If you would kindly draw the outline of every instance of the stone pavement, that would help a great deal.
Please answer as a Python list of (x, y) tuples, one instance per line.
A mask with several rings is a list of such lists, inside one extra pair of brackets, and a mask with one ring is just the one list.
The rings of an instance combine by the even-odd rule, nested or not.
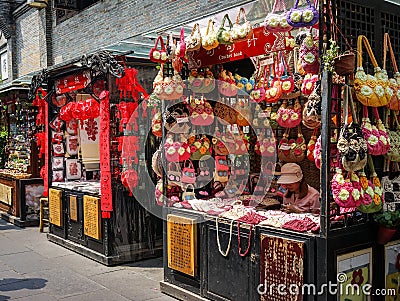
[(140, 301), (150, 300), (155, 301), (169, 301), (175, 299), (161, 293), (159, 282), (163, 279), (162, 258), (148, 260), (111, 267), (107, 267), (48, 241), (45, 233), (39, 233), (38, 227), (26, 228), (19, 228), (0, 219), (0, 301), (10, 300), (27, 301), (52, 301), (56, 300), (71, 301), (125, 301), (129, 300)]

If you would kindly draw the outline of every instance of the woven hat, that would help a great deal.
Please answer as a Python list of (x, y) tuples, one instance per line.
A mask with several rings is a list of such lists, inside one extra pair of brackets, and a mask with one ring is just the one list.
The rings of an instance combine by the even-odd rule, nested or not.
[(284, 164), (281, 168), (281, 175), (277, 182), (279, 184), (290, 184), (298, 182), (302, 180), (303, 176), (303, 174), (301, 168), (298, 164), (294, 163), (286, 163), (288, 164)]

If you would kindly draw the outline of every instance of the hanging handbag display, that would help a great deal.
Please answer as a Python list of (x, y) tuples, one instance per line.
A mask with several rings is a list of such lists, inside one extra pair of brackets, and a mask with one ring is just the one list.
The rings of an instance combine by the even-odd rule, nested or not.
[(370, 155), (368, 159), (368, 165), (370, 170), (371, 176), (369, 181), (363, 170), (359, 175), (362, 192), (362, 203), (357, 209), (362, 212), (367, 213), (373, 213), (377, 212), (381, 210), (383, 206), (384, 196), (381, 184), (379, 179), (375, 171), (373, 161)]
[(388, 136), (390, 143), (390, 149), (385, 156), (385, 158), (391, 161), (396, 162), (400, 162), (400, 125), (398, 121), (398, 116), (394, 113), (396, 112), (392, 112), (392, 120), (391, 120), (394, 127), (392, 128), (389, 127), (389, 117), (391, 111), (387, 109), (385, 125), (388, 130)]
[[(318, 130), (316, 127), (313, 132), (307, 145), (307, 159), (308, 159), (313, 162), (315, 162), (314, 150), (315, 150), (317, 139), (317, 134)], [(320, 145), (319, 146), (320, 148)]]
[(318, 21), (319, 19), (319, 15), (318, 11), (315, 7), (311, 2), (310, 0), (306, 0), (308, 4), (308, 7), (302, 9), (298, 8), (299, 0), (296, 0), (295, 4), (294, 2), (294, 7), (290, 9), (290, 10), (287, 14), (287, 23), (293, 27), (294, 28), (307, 27), (315, 25)]
[(277, 118), (276, 120), (281, 127), (288, 128), (293, 128), (297, 126), (301, 123), (302, 117), (302, 108), (299, 100), (297, 98), (294, 103), (294, 105), (288, 105), (288, 101), (284, 100), (277, 112)]
[[(242, 6), (239, 10), (236, 20), (235, 24), (233, 24), (232, 31), (232, 38), (234, 42), (237, 42), (247, 40), (247, 39), (252, 37), (253, 31), (251, 24), (248, 20), (247, 20), (245, 11), (243, 7)], [(241, 25), (240, 24), (242, 17), (244, 21)]]
[(181, 58), (185, 57), (186, 53), (186, 44), (184, 34), (184, 28), (182, 27), (180, 31), (180, 37), (179, 41), (178, 41), (176, 46), (175, 53), (176, 57)]
[(320, 128), (321, 124), (321, 111), (322, 113), (321, 105), (322, 101), (320, 93), (321, 93), (320, 89), (320, 85), (317, 85), (314, 90), (308, 98), (307, 102), (304, 105), (302, 116), (302, 121), (303, 125), (310, 129)]
[(201, 48), (202, 43), (202, 39), (200, 31), (199, 24), (197, 23), (195, 23), (192, 30), (191, 34), (185, 39), (186, 47), (186, 52), (189, 52), (197, 50)]
[(180, 98), (183, 94), (184, 84), (182, 79), (180, 75), (175, 71), (173, 76), (164, 76), (163, 64), (158, 73), (153, 82), (154, 94), (161, 100), (175, 100)]
[[(233, 25), (230, 19), (228, 14), (225, 14), (221, 22), (221, 25), (217, 33), (218, 40), (219, 44), (230, 45), (234, 44), (233, 43), (232, 32)], [(226, 20), (228, 23), (229, 29), (225, 28), (225, 24)]]
[(158, 110), (153, 114), (152, 123), (152, 133), (157, 137), (162, 137), (162, 115), (160, 111)]
[[(265, 19), (264, 24), (267, 31), (272, 32), (286, 32), (291, 31), (293, 27), (287, 23), (287, 13), (286, 9), (285, 2), (284, 0), (275, 0), (272, 11), (268, 13)], [(282, 12), (280, 13), (276, 13), (280, 11)]]
[(307, 74), (302, 82), (301, 89), (301, 93), (305, 96), (309, 96), (314, 91), (318, 81), (318, 75)]
[(194, 200), (196, 197), (194, 190), (194, 188), (193, 184), (188, 184), (185, 188), (182, 194), (182, 201), (185, 201)]
[(190, 96), (189, 99), (189, 110), (190, 114), (189, 118), (190, 122), (194, 125), (202, 126), (206, 126), (211, 125), (214, 121), (214, 113), (212, 108), (209, 102), (202, 96), (199, 98)]
[(238, 91), (235, 80), (231, 72), (226, 70), (222, 70), (219, 77), (218, 86), (219, 93), (224, 96), (231, 97), (233, 97), (237, 95)]
[[(167, 62), (168, 58), (165, 45), (162, 37), (160, 36), (158, 36), (155, 43), (155, 46), (151, 48), (150, 53), (150, 60), (157, 63), (163, 63)], [(161, 49), (159, 51), (158, 47), (158, 43), (160, 42)]]
[(197, 177), (197, 181), (203, 183), (209, 183), (212, 179), (212, 173), (211, 162), (212, 158), (207, 158), (209, 159), (203, 159), (199, 160), (198, 171)]
[(204, 135), (200, 136), (202, 137), (195, 137), (195, 138), (194, 142), (190, 144), (190, 148), (191, 152), (190, 159), (193, 160), (200, 160), (202, 157), (207, 158), (211, 156), (211, 144), (209, 139)]
[(283, 135), (283, 136), (279, 142), (278, 149), (278, 158), (282, 161), (287, 163), (291, 162), (295, 163), (300, 162), (305, 158), (305, 154), (307, 147), (306, 143), (301, 131), (301, 127), (298, 125), (298, 131), (297, 138), (289, 138), (290, 133), (290, 129), (288, 128)]
[(216, 130), (212, 139), (212, 143), (214, 152), (214, 154), (219, 155), (227, 155), (235, 149), (235, 142), (233, 138), (229, 133), (223, 133), (219, 132), (216, 128)]
[(390, 142), (388, 139), (388, 134), (380, 118), (376, 107), (373, 108), (373, 112), (375, 117), (375, 121), (376, 125), (372, 124), (368, 116), (368, 108), (363, 105), (363, 116), (361, 128), (364, 136), (367, 142), (368, 152), (369, 154), (377, 156), (380, 155), (385, 155), (390, 149)]
[[(389, 103), (391, 96), (388, 97), (387, 90), (389, 84), (387, 74), (379, 67), (372, 50), (368, 40), (364, 35), (358, 36), (357, 49), (357, 71), (355, 75), (354, 86), (354, 90), (357, 98), (363, 105), (376, 107), (385, 106)], [(369, 74), (367, 75), (364, 70), (362, 62), (362, 51), (363, 45), (365, 46), (368, 54), (374, 67), (375, 72), (374, 75)]]
[(179, 163), (175, 162), (169, 162), (167, 166), (167, 173), (166, 173), (168, 185), (173, 185), (180, 186), (182, 185), (181, 176), (182, 178), (182, 173), (181, 168)]
[[(279, 75), (277, 72), (277, 67), (274, 60), (274, 62), (269, 68), (269, 72), (264, 88), (265, 86), (265, 102), (270, 103), (277, 103), (280, 98), (282, 94), (282, 83)], [(273, 78), (270, 81), (269, 78)], [(268, 66), (267, 69), (268, 71)]]
[(390, 40), (389, 34), (385, 32), (384, 37), (383, 62), (383, 69), (386, 73), (386, 57), (388, 49), (390, 53), (390, 60), (391, 60), (394, 73), (394, 77), (389, 79), (389, 90), (387, 90), (388, 94), (390, 97), (389, 101), (387, 105), (389, 109), (397, 111), (400, 110), (400, 73), (399, 73), (394, 53)]
[(264, 157), (269, 158), (275, 158), (277, 149), (276, 148), (276, 139), (274, 135), (274, 132), (270, 129), (266, 128), (264, 129), (265, 133), (264, 135), (264, 133), (260, 135), (259, 140), (259, 154)]
[(300, 47), (299, 54), (300, 52), (300, 57), (301, 65), (303, 69), (306, 73), (317, 74), (319, 73), (319, 68), (320, 66), (318, 58), (319, 58), (319, 50), (318, 43), (314, 41), (314, 39), (311, 33), (309, 33), (303, 41)]
[(238, 98), (235, 105), (235, 109), (237, 113), (236, 121), (237, 125), (242, 126), (249, 126), (252, 118), (251, 110), (249, 104), (249, 100), (245, 98)]
[(353, 172), (348, 172), (344, 174), (341, 168), (339, 167), (334, 175), (331, 183), (331, 187), (334, 200), (336, 204), (343, 208), (352, 208), (357, 207), (361, 205), (363, 200), (361, 193), (361, 186), (359, 177)]
[(266, 71), (264, 67), (263, 67), (258, 66), (259, 69), (257, 73), (256, 81), (254, 89), (250, 92), (250, 99), (255, 102), (259, 103), (265, 100), (266, 94), (265, 88), (266, 76)]
[(208, 93), (212, 92), (215, 88), (216, 85), (213, 73), (211, 71), (208, 67), (203, 70), (199, 70), (193, 69), (190, 74), (187, 81), (188, 83), (188, 88), (193, 91), (191, 92), (198, 93)]
[[(344, 124), (340, 131), (340, 133), (337, 145), (339, 151), (341, 164), (345, 170), (350, 171), (356, 171), (362, 169), (366, 165), (367, 161), (367, 143), (364, 137), (360, 126), (358, 123), (356, 114), (353, 103), (351, 91), (349, 86), (345, 84), (344, 91)], [(352, 122), (348, 124), (348, 109), (349, 105), (351, 110), (352, 116)]]
[(211, 19), (209, 19), (205, 35), (202, 39), (202, 47), (207, 50), (210, 50), (215, 48), (218, 47), (219, 44), (217, 34), (214, 27), (214, 21)]
[(255, 128), (261, 128), (270, 127), (269, 116), (270, 118), (271, 110), (264, 109), (264, 111), (260, 105), (256, 105), (254, 112), (253, 122), (252, 126)]

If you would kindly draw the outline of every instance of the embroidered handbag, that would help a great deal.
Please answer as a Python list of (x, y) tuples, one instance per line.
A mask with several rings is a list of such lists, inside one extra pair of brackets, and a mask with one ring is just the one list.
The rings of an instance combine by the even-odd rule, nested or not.
[(307, 74), (302, 82), (301, 89), (302, 94), (305, 96), (309, 96), (314, 91), (318, 81), (318, 75)]
[[(293, 27), (287, 23), (287, 13), (286, 9), (285, 2), (284, 0), (275, 0), (274, 5), (272, 10), (266, 17), (264, 22), (266, 30), (270, 32), (286, 32), (291, 31)], [(282, 13), (277, 13), (278, 11), (282, 11)]]
[(183, 165), (182, 172), (181, 182), (185, 184), (195, 184), (196, 180), (195, 171), (193, 164), (191, 160), (185, 160)]
[(264, 111), (260, 105), (256, 105), (254, 112), (253, 122), (252, 126), (256, 128), (261, 128), (270, 127), (269, 117), (270, 117), (271, 110), (270, 110), (265, 109)]
[(284, 98), (294, 98), (293, 91), (294, 93), (295, 88), (295, 84), (293, 75), (291, 72), (285, 56), (283, 52), (279, 52), (278, 57), (279, 55), (280, 62), (280, 66), (282, 66), (278, 69), (282, 69), (282, 74), (280, 74), (280, 78), (282, 90), (282, 95), (279, 97)]
[(308, 98), (307, 102), (304, 105), (302, 116), (302, 121), (303, 125), (310, 129), (320, 128), (321, 124), (321, 102), (322, 102), (320, 93), (321, 93), (320, 89), (320, 85), (317, 85), (313, 92), (311, 94)]
[(336, 204), (343, 208), (351, 208), (360, 206), (362, 203), (361, 187), (360, 180), (357, 175), (353, 172), (348, 172), (345, 176), (342, 170), (339, 166), (334, 175), (331, 183), (331, 187), (334, 200)]
[(181, 143), (175, 140), (173, 135), (170, 134), (165, 140), (164, 146), (165, 152), (165, 158), (170, 162), (178, 162), (180, 161), (179, 154), (179, 150), (181, 147), (182, 146)]
[(237, 87), (247, 93), (250, 94), (253, 89), (254, 89), (255, 85), (255, 80), (252, 76), (248, 79), (245, 77), (238, 75), (240, 74), (235, 74), (234, 76), (236, 84)]
[(240, 126), (249, 126), (252, 117), (248, 99), (240, 98), (236, 101), (235, 107), (236, 113), (237, 111), (236, 123)]
[(203, 69), (205, 70), (192, 70), (191, 73), (188, 78), (188, 83), (189, 89), (190, 89), (195, 93), (208, 93), (212, 92), (215, 88), (216, 83), (215, 82), (214, 76), (210, 69), (208, 68)]
[(388, 105), (387, 105), (389, 109), (397, 111), (400, 110), (400, 73), (399, 73), (395, 57), (388, 32), (384, 36), (384, 41), (383, 71), (386, 72), (386, 59), (387, 51), (390, 50), (390, 57), (394, 73), (394, 78), (389, 79), (389, 90), (387, 90), (388, 94), (390, 97)]
[(363, 105), (363, 116), (361, 128), (364, 136), (367, 142), (368, 152), (369, 154), (378, 156), (379, 155), (383, 155), (387, 153), (390, 149), (390, 140), (388, 140), (388, 134), (380, 118), (376, 107), (373, 108), (373, 112), (375, 117), (376, 125), (371, 124), (371, 122), (368, 116), (368, 108)]
[[(316, 128), (315, 128), (307, 145), (307, 159), (308, 159), (313, 162), (315, 162), (314, 150), (315, 150), (317, 138), (317, 133), (318, 129)], [(319, 142), (319, 148), (320, 146), (320, 141)], [(320, 140), (320, 138), (318, 139)]]
[[(357, 49), (357, 71), (355, 75), (354, 86), (354, 90), (357, 98), (363, 105), (368, 106), (373, 106), (375, 107), (384, 106), (388, 104), (390, 100), (390, 95), (388, 98), (387, 89), (389, 84), (387, 74), (381, 70), (375, 58), (368, 40), (364, 35), (358, 36)], [(366, 74), (362, 65), (362, 49), (363, 43), (366, 49), (374, 67), (375, 75)]]
[(154, 115), (153, 113), (152, 124), (152, 133), (157, 137), (162, 137), (162, 115), (160, 111), (158, 109)]
[(301, 128), (299, 124), (297, 138), (289, 138), (290, 133), (290, 129), (288, 128), (283, 135), (283, 136), (279, 143), (278, 148), (278, 157), (281, 161), (286, 162), (294, 162), (292, 163), (301, 162), (305, 158), (305, 154), (307, 147), (305, 140), (301, 132)]
[(178, 162), (169, 162), (167, 166), (167, 179), (168, 185), (172, 185), (181, 186), (182, 184), (181, 180), (182, 174), (181, 168)]
[[(356, 171), (362, 169), (366, 165), (367, 161), (367, 143), (364, 137), (360, 126), (357, 121), (357, 118), (352, 98), (350, 87), (347, 85), (345, 85), (344, 90), (344, 126), (341, 128), (337, 145), (339, 151), (341, 164), (345, 170), (350, 171)], [(348, 109), (349, 105), (351, 110), (352, 116), (352, 122), (348, 124)]]
[[(289, 82), (291, 81), (290, 76), (293, 80), (294, 86), (292, 91), (290, 92), (284, 92), (284, 86), (285, 78), (282, 79), (283, 83), (282, 84), (282, 88), (283, 92), (281, 96), (281, 99), (291, 99), (299, 97), (301, 92), (301, 87), (303, 82), (303, 78), (300, 74), (297, 67), (297, 61), (298, 63), (297, 54), (297, 50), (295, 50), (299, 48), (294, 48), (289, 57), (289, 59), (286, 63), (287, 71), (289, 75)], [(291, 60), (293, 59), (294, 73), (291, 73), (290, 66), (292, 64)]]
[(271, 66), (270, 67), (270, 71), (272, 67), (274, 75), (271, 81), (267, 79), (265, 87), (265, 102), (270, 103), (277, 103), (280, 98), (282, 94), (282, 83), (279, 75), (277, 74), (276, 67), (275, 63)]
[(359, 175), (360, 183), (361, 185), (362, 203), (357, 209), (362, 212), (367, 213), (374, 213), (379, 211), (383, 208), (384, 194), (381, 185), (380, 181), (375, 171), (373, 162), (371, 156), (368, 156), (368, 163), (370, 170), (371, 176), (371, 180), (368, 179), (363, 170)]
[(303, 69), (306, 73), (317, 74), (319, 73), (319, 68), (320, 66), (318, 58), (319, 56), (319, 49), (318, 44), (314, 41), (313, 37), (310, 32), (303, 41), (300, 47), (300, 57), (301, 65)]
[(194, 142), (190, 145), (191, 154), (190, 159), (193, 160), (200, 160), (203, 156), (207, 158), (211, 156), (211, 144), (209, 139), (204, 135), (200, 136), (202, 137), (197, 137)]
[(172, 34), (171, 32), (168, 37), (166, 49), (168, 59), (171, 60), (173, 60), (176, 56), (176, 45), (173, 39)]
[(296, 98), (294, 105), (288, 105), (288, 101), (284, 100), (280, 108), (278, 109), (277, 114), (277, 118), (276, 120), (278, 124), (282, 127), (287, 128), (292, 128), (297, 126), (301, 123), (302, 117), (302, 108), (299, 100), (297, 99)]
[(188, 113), (178, 107), (174, 107), (176, 108), (166, 108), (165, 112), (164, 113), (164, 125), (167, 131), (170, 132), (177, 134), (186, 134), (190, 131), (189, 118)]
[(209, 183), (212, 179), (211, 164), (211, 160), (213, 159), (203, 159), (199, 160), (198, 170), (197, 181), (203, 183)]
[(183, 94), (184, 84), (182, 79), (180, 75), (175, 71), (173, 76), (164, 76), (163, 66), (162, 64), (160, 70), (154, 80), (153, 83), (154, 94), (161, 100), (175, 100), (180, 98)]
[(218, 83), (218, 89), (220, 94), (229, 97), (233, 97), (237, 95), (238, 91), (235, 80), (231, 72), (226, 70), (222, 70), (220, 74), (220, 75)]
[(197, 23), (195, 23), (192, 30), (191, 34), (185, 39), (186, 47), (186, 52), (189, 52), (194, 51), (200, 49), (200, 48), (202, 44), (202, 39), (200, 31), (199, 24)]
[(182, 201), (187, 201), (195, 199), (196, 197), (194, 190), (194, 188), (193, 184), (188, 184), (185, 188), (185, 189), (182, 194)]
[[(167, 62), (168, 58), (167, 51), (166, 53), (166, 48), (164, 44), (163, 38), (160, 36), (158, 36), (156, 40), (155, 45), (150, 51), (150, 60), (154, 62), (160, 63), (164, 63)], [(160, 41), (161, 48), (160, 50), (157, 48)]]
[(202, 126), (206, 126), (211, 125), (214, 121), (214, 113), (212, 108), (209, 102), (202, 96), (199, 98), (193, 98), (191, 95), (189, 98), (189, 104), (190, 102), (189, 109), (190, 115), (189, 119), (192, 124), (195, 125)]
[(315, 25), (318, 22), (319, 18), (319, 14), (317, 10), (310, 0), (306, 0), (308, 4), (308, 7), (303, 9), (298, 8), (299, 0), (296, 0), (294, 7), (290, 9), (290, 10), (287, 14), (287, 23), (293, 27), (294, 28), (306, 27)]
[(258, 74), (255, 86), (253, 90), (250, 93), (250, 99), (255, 102), (259, 103), (265, 100), (266, 94), (265, 88), (266, 76), (266, 71), (264, 67), (263, 67), (257, 72)]
[(218, 47), (219, 44), (217, 34), (214, 27), (214, 21), (211, 19), (209, 19), (205, 35), (202, 39), (202, 47), (207, 50), (210, 50), (215, 48)]
[(230, 135), (226, 133), (222, 133), (220, 132), (216, 129), (214, 136), (212, 139), (213, 151), (214, 149), (214, 154), (219, 155), (227, 155), (235, 149), (235, 142), (233, 138), (234, 137), (229, 137)]
[[(219, 44), (232, 45), (233, 43), (232, 33), (232, 29), (233, 25), (230, 19), (228, 14), (225, 14), (221, 22), (221, 25), (217, 33), (218, 40)], [(228, 21), (229, 29), (226, 29), (225, 26), (225, 22)]]
[[(250, 22), (247, 20), (245, 11), (243, 7), (241, 7), (239, 11), (237, 16), (236, 21), (232, 28), (232, 38), (234, 42), (237, 42), (246, 40), (252, 36), (253, 32), (253, 30)], [(242, 17), (245, 23), (241, 24), (240, 25), (241, 17)]]
[(271, 158), (275, 158), (277, 149), (276, 143), (276, 139), (274, 135), (274, 132), (270, 129), (266, 128), (265, 131), (266, 131), (265, 135), (260, 135), (260, 139), (259, 144), (260, 144), (259, 149), (260, 155), (264, 157)]
[(400, 162), (400, 126), (398, 121), (398, 117), (393, 111), (392, 118), (392, 123), (394, 124), (394, 128), (392, 129), (389, 128), (389, 120), (390, 110), (387, 110), (386, 115), (386, 128), (389, 129), (388, 134), (388, 135), (390, 142), (390, 149), (385, 156), (388, 160), (395, 162)]
[(237, 155), (241, 155), (248, 154), (249, 147), (249, 143), (248, 141), (249, 137), (245, 136), (242, 131), (241, 133), (240, 131), (240, 135), (235, 135), (235, 148), (233, 152), (233, 154)]
[(175, 53), (176, 57), (181, 58), (185, 57), (186, 53), (186, 44), (184, 34), (184, 28), (182, 27), (180, 31), (180, 37), (179, 41), (178, 41), (176, 46)]

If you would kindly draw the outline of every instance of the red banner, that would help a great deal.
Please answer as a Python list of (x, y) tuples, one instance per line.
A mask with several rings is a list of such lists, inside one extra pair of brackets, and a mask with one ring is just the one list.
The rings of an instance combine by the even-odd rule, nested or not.
[(244, 41), (234, 43), (233, 45), (224, 45), (220, 44), (217, 48), (212, 49), (208, 51), (202, 48), (196, 51), (188, 52), (189, 62), (188, 60), (189, 68), (190, 69), (200, 68), (205, 66), (219, 64), (231, 61), (234, 61), (279, 51), (284, 50), (291, 50), (292, 48), (286, 45), (285, 33), (275, 33), (266, 31), (264, 26), (253, 29), (253, 33), (252, 37)]
[(90, 74), (89, 70), (86, 70), (82, 72), (82, 73), (70, 75), (57, 80), (55, 80), (55, 85), (56, 93), (58, 94), (62, 94), (68, 92), (79, 90), (85, 88), (90, 82)]

